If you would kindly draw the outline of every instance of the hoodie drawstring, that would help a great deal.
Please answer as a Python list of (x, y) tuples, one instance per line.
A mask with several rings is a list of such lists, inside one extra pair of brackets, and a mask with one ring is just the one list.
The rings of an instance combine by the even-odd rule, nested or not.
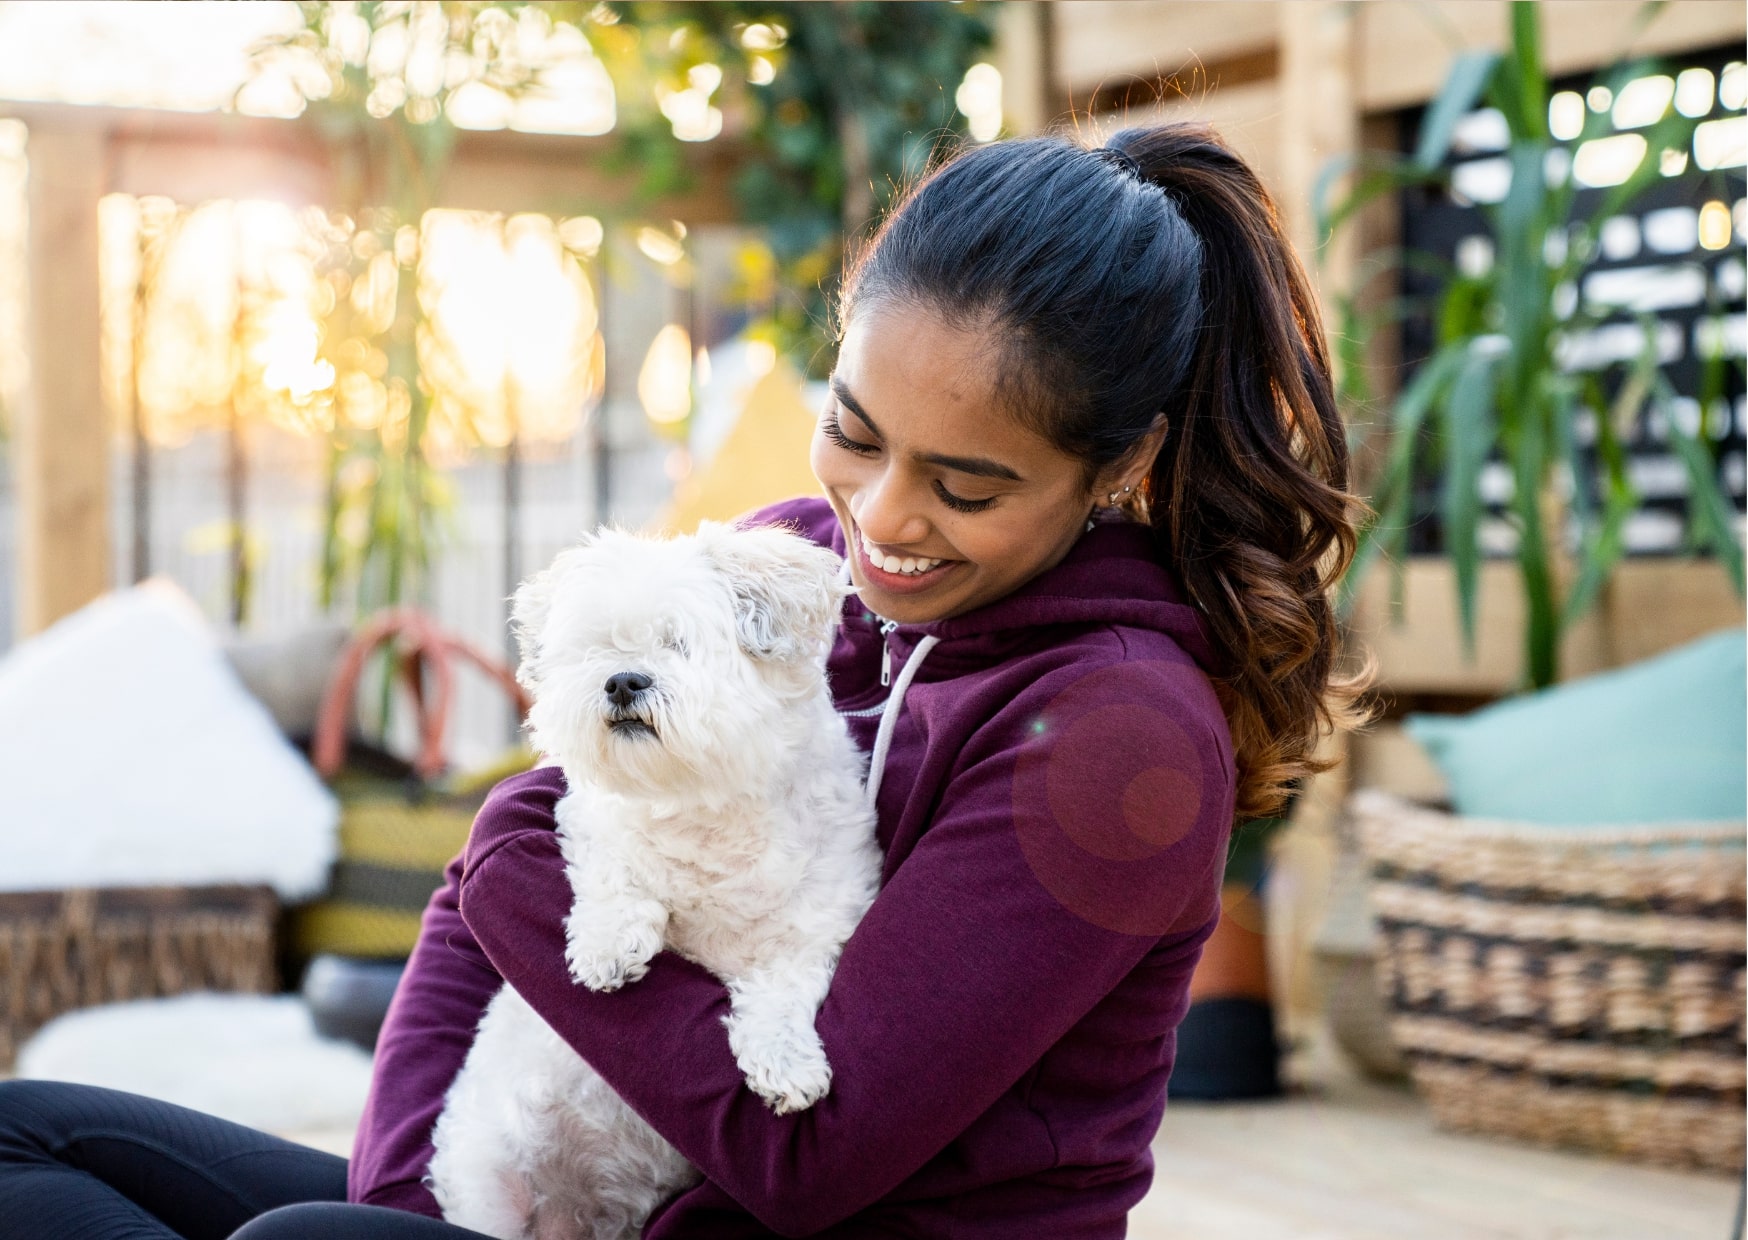
[(926, 656), (939, 639), (933, 635), (923, 635), (901, 669), (882, 710), (870, 763), (870, 768), (865, 790), (866, 804), (874, 810), (883, 776), (884, 767), (905, 694)]

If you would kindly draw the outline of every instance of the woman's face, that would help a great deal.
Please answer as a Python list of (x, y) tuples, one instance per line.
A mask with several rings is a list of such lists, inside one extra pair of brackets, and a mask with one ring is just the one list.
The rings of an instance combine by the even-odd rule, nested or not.
[(847, 324), (827, 404), (812, 437), (811, 465), (845, 533), (853, 579), (863, 602), (881, 617), (901, 623), (920, 623), (954, 616), (1001, 598), (1062, 559), (1083, 530), (1091, 509), (1113, 488), (1114, 469), (1088, 483), (1083, 465), (1011, 418), (996, 397), (997, 350), (985, 333), (950, 327), (928, 309), (876, 303)]

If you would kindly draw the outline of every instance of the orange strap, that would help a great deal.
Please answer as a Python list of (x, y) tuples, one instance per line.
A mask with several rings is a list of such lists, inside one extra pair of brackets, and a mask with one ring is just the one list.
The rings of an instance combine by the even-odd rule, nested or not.
[(413, 608), (394, 608), (373, 615), (359, 629), (345, 649), (324, 692), (311, 747), (312, 765), (325, 780), (337, 775), (345, 759), (347, 726), (365, 663), (372, 652), (386, 643), (395, 643), (400, 677), (414, 704), (419, 736), (419, 751), (413, 765), (419, 779), (433, 780), (445, 768), (444, 741), (453, 693), (453, 656), (460, 656), (476, 666), (502, 687), (515, 703), (520, 716), (525, 716), (531, 702), (508, 668), (460, 637), (443, 632), (430, 618)]

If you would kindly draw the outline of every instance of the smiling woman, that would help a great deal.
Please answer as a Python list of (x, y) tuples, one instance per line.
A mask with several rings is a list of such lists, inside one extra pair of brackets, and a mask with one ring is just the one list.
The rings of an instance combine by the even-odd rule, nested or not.
[(989, 604), (1062, 560), (1101, 497), (1135, 487), (1144, 471), (1145, 443), (1134, 455), (1096, 473), (1008, 415), (1000, 395), (995, 354), (982, 334), (953, 326), (928, 309), (875, 307), (848, 326), (831, 386), (832, 400), (818, 423), (812, 447), (812, 466), (844, 532), (853, 580), (868, 607), (900, 624), (943, 619)]
[[(1098, 151), (1058, 137), (995, 143), (967, 150), (924, 179), (890, 216), (846, 279), (839, 360), (811, 445), (823, 495), (763, 509), (747, 525), (783, 525), (847, 561), (854, 596), (823, 606), (836, 623), (826, 668), (833, 706), (870, 762), (866, 790), (882, 855), (880, 892), (843, 946), (828, 989), (807, 994), (831, 1089), (806, 1110), (775, 1112), (747, 1088), (724, 1031), (732, 997), (717, 977), (664, 950), (638, 981), (608, 995), (577, 985), (566, 963), (565, 927), (576, 902), (554, 816), (568, 786), (561, 766), (544, 766), (497, 787), (436, 898), (378, 1044), (374, 1088), (349, 1171), (349, 1199), (393, 1211), (295, 1206), (252, 1222), (236, 1237), (452, 1235), (428, 1186), (432, 1128), (488, 1002), (506, 984), (703, 1178), (649, 1215), (642, 1240), (785, 1236), (1117, 1239), (1152, 1179), (1152, 1155), (1195, 966), (1219, 916), (1219, 886), (1234, 818), (1268, 814), (1309, 771), (1322, 733), (1350, 723), (1358, 682), (1338, 674), (1330, 585), (1352, 555), (1356, 507), (1315, 302), (1257, 177), (1205, 128), (1179, 125), (1119, 133)], [(707, 773), (760, 754), (760, 729), (720, 707), (661, 716), (656, 737), (612, 740), (636, 756), (690, 725), (722, 752)], [(616, 657), (589, 673), (619, 711), (638, 713), (634, 673), (662, 684), (659, 650), (635, 667)], [(556, 717), (535, 722), (549, 752), (604, 736)], [(408, 1212), (433, 1230), (386, 1231), (379, 1216)], [(652, 558), (606, 587), (631, 590), (657, 567)], [(40, 1184), (63, 1167), (45, 1152), (28, 1163)], [(62, 1147), (58, 1133), (31, 1129), (32, 1150)], [(562, 632), (586, 644), (587, 605)], [(756, 882), (755, 865), (722, 882)]]

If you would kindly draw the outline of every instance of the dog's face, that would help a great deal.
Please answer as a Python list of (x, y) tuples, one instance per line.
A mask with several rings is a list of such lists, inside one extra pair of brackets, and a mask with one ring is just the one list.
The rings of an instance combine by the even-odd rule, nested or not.
[(695, 535), (663, 539), (606, 529), (559, 555), (551, 568), (526, 582), (514, 596), (513, 615), (523, 655), (517, 676), (535, 700), (529, 722), (535, 745), (573, 772), (626, 795), (693, 795), (713, 787), (753, 787), (790, 740), (795, 701), (824, 689), (824, 659), (846, 588), (838, 584), (840, 562), (835, 554), (793, 534), (774, 529), (736, 530), (707, 521)]

